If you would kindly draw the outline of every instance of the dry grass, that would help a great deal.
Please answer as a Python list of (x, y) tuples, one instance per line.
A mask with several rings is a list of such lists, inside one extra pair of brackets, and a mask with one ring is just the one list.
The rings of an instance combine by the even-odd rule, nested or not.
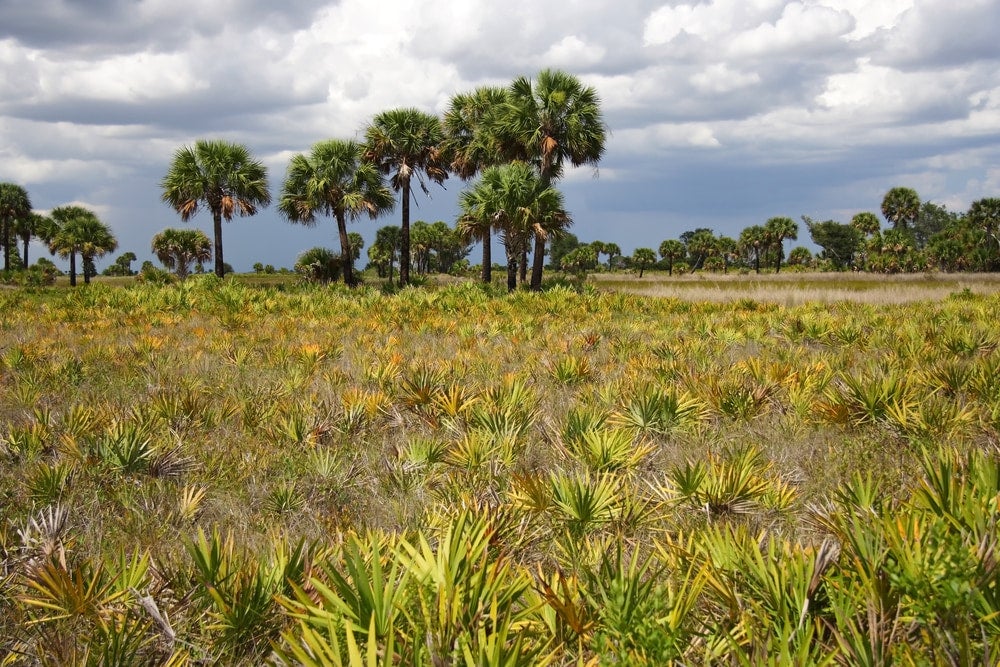
[(590, 278), (597, 288), (647, 296), (675, 298), (696, 302), (727, 302), (744, 299), (796, 307), (808, 303), (834, 303), (843, 301), (876, 305), (888, 305), (941, 300), (955, 293), (994, 294), (1000, 292), (1000, 274), (939, 273), (931, 274), (888, 275), (853, 273), (792, 273), (751, 275), (693, 274), (668, 276), (663, 273), (647, 273), (641, 278), (619, 274), (598, 274)]

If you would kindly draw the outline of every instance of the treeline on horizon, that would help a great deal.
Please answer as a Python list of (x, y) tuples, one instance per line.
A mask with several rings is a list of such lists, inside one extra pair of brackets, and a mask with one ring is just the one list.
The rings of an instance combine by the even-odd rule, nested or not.
[[(573, 221), (556, 184), (567, 165), (597, 165), (605, 150), (606, 128), (596, 91), (565, 72), (544, 69), (534, 80), (520, 77), (506, 87), (484, 87), (455, 95), (442, 118), (411, 108), (396, 108), (374, 115), (362, 142), (329, 138), (292, 157), (276, 201), (279, 212), (288, 222), (313, 226), (324, 216), (336, 221), (340, 248), (313, 247), (300, 254), (294, 270), (309, 281), (359, 283), (354, 267), (365, 245), (361, 234), (347, 231), (346, 222), (388, 215), (400, 201), (401, 224), (381, 226), (367, 252), (368, 266), (379, 278), (401, 286), (414, 282), (411, 273), (479, 274), (482, 281), (491, 283), (493, 270), (492, 239), (497, 234), (504, 248), (508, 290), (522, 283), (539, 290), (544, 266), (580, 277), (593, 270), (636, 270), (640, 278), (650, 268), (673, 272), (781, 270), (783, 265), (811, 270), (892, 273), (932, 271), (996, 271), (1000, 266), (1000, 198), (982, 198), (962, 214), (921, 198), (907, 186), (890, 188), (880, 204), (888, 228), (884, 229), (876, 212), (859, 212), (847, 223), (801, 217), (818, 253), (798, 245), (785, 255), (785, 242), (799, 240), (800, 225), (788, 217), (774, 217), (743, 229), (736, 239), (699, 227), (662, 241), (657, 249), (640, 247), (627, 257), (615, 241), (582, 242), (568, 230)], [(203, 208), (212, 215), (214, 240), (196, 229), (164, 229), (153, 237), (150, 247), (165, 268), (181, 279), (213, 260), (216, 275), (232, 272), (223, 255), (222, 222), (253, 214), (272, 203), (266, 168), (244, 145), (217, 140), (200, 140), (178, 149), (161, 184), (163, 200), (188, 221)], [(75, 287), (79, 255), (85, 282), (97, 274), (95, 260), (117, 249), (115, 234), (91, 210), (73, 205), (57, 207), (47, 216), (34, 212), (26, 189), (14, 183), (0, 183), (0, 244), (4, 252), (2, 283), (49, 284), (59, 272), (45, 257), (29, 265), (30, 239), (41, 239), (52, 253), (69, 259), (70, 284)], [(409, 221), (415, 185), (427, 194), (431, 183), (441, 184), (452, 175), (471, 184), (460, 195), (456, 223)], [(134, 251), (120, 254), (103, 274), (115, 276), (133, 275)], [(165, 281), (175, 278), (146, 261), (138, 275), (147, 280)], [(477, 242), (483, 255), (477, 268), (467, 260)], [(255, 272), (275, 272), (273, 265), (256, 262)]]

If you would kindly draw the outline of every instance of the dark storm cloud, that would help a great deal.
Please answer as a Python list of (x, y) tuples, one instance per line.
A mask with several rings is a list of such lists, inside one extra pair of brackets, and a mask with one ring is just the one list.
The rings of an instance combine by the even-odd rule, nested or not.
[(308, 26), (318, 10), (334, 3), (312, 0), (285, 0), (278, 4), (267, 0), (204, 2), (191, 2), (187, 0), (44, 0), (0, 0), (0, 39), (9, 38), (31, 48), (51, 50), (58, 49), (73, 53), (96, 54), (119, 53), (131, 50), (173, 51), (180, 49), (194, 36), (212, 37), (228, 27), (245, 28), (266, 24), (276, 30), (292, 30)]
[[(119, 236), (121, 247), (148, 257), (149, 238), (163, 227), (179, 225), (179, 217), (159, 201), (159, 183), (175, 149), (200, 137), (223, 137), (245, 143), (270, 166), (272, 191), (277, 191), (289, 156), (326, 137), (357, 137), (373, 114), (396, 105), (441, 110), (456, 92), (553, 67), (571, 72), (599, 90), (611, 136), (598, 178), (574, 172), (561, 182), (580, 239), (616, 240), (627, 253), (701, 225), (732, 236), (772, 215), (843, 219), (855, 210), (877, 210), (880, 195), (893, 185), (910, 185), (925, 197), (963, 208), (975, 197), (1000, 194), (1000, 55), (994, 44), (1000, 7), (994, 0), (818, 0), (808, 2), (697, 0), (609, 3), (605, 0), (530, 1), (404, 0), (275, 3), (263, 0), (0, 1), (0, 179), (27, 183), (38, 207), (76, 201), (97, 207)], [(288, 267), (307, 246), (335, 244), (332, 223), (311, 230), (287, 225), (271, 210), (225, 227), (227, 260), (242, 269), (258, 260)], [(454, 222), (457, 195), (465, 185), (454, 179), (419, 202), (415, 217)], [(379, 225), (398, 223), (398, 214), (351, 227), (370, 240)], [(197, 217), (191, 224), (207, 230), (210, 222)]]

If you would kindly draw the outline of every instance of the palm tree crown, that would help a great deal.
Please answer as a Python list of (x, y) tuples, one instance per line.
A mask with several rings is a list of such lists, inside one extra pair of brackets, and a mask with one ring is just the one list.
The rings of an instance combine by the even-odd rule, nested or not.
[(444, 116), (442, 125), (445, 138), (442, 146), (451, 170), (463, 180), (471, 179), (488, 166), (500, 164), (506, 161), (512, 145), (508, 136), (506, 144), (502, 132), (504, 125), (500, 117), (506, 107), (508, 91), (502, 87), (482, 86), (469, 93), (461, 93), (454, 96)]
[(908, 229), (916, 220), (920, 210), (920, 200), (916, 191), (910, 188), (902, 187), (894, 187), (887, 192), (883, 199), (881, 210), (887, 221), (891, 223), (894, 229)]
[(243, 145), (220, 140), (199, 140), (192, 146), (184, 146), (176, 152), (167, 174), (162, 181), (162, 200), (174, 208), (186, 223), (195, 214), (200, 206), (205, 205), (212, 213), (215, 242), (215, 272), (221, 278), (224, 274), (222, 235), (222, 220), (231, 221), (234, 216), (250, 216), (271, 202), (267, 181), (266, 167), (252, 156), (249, 150)]
[(414, 177), (425, 194), (429, 193), (428, 180), (441, 184), (448, 176), (448, 166), (443, 148), (444, 136), (440, 118), (414, 108), (397, 108), (377, 114), (366, 131), (367, 152), (366, 157), (373, 162), (382, 173), (389, 175), (391, 188), (400, 194), (402, 212), (399, 277), (401, 285), (409, 282), (410, 255), (410, 214), (411, 184)]
[(566, 161), (575, 166), (598, 163), (605, 151), (606, 129), (596, 89), (582, 84), (576, 77), (558, 70), (545, 69), (539, 73), (534, 84), (527, 77), (519, 77), (511, 84), (504, 121), (508, 131), (523, 148), (524, 156), (535, 165), (544, 184), (561, 177)]
[(365, 147), (357, 142), (346, 140), (328, 140), (314, 144), (309, 155), (297, 154), (291, 158), (278, 205), (280, 213), (289, 221), (310, 226), (316, 224), (317, 214), (333, 216), (337, 222), (341, 249), (341, 258), (345, 282), (349, 285), (355, 285), (352, 267), (353, 255), (346, 226), (347, 218), (354, 220), (366, 214), (373, 219), (392, 210), (394, 199), (392, 193), (384, 184), (379, 169), (365, 158)]

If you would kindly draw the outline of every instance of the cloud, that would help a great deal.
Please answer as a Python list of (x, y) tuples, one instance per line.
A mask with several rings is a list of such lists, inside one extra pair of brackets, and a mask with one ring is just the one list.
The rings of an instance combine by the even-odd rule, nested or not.
[[(599, 0), (540, 3), (534, 0), (384, 0), (378, 4), (361, 0), (268, 2), (264, 0), (93, 0), (0, 0), (0, 178), (29, 184), (33, 201), (48, 207), (75, 200), (101, 205), (124, 247), (144, 251), (153, 233), (179, 220), (159, 199), (158, 184), (174, 150), (201, 137), (218, 137), (245, 143), (270, 167), (272, 190), (279, 188), (289, 156), (324, 138), (358, 137), (373, 114), (398, 105), (443, 112), (453, 94), (484, 84), (501, 85), (549, 66), (565, 69), (597, 88), (611, 133), (596, 182), (590, 169), (569, 171), (562, 184), (580, 236), (610, 237), (609, 229), (636, 236), (636, 245), (654, 245), (688, 221), (706, 222), (732, 235), (761, 216), (810, 214), (821, 219), (847, 210), (876, 208), (884, 190), (910, 180), (938, 200), (958, 204), (998, 186), (992, 165), (1000, 162), (1000, 85), (997, 78), (1000, 7), (991, 0), (662, 0), (612, 4)], [(288, 266), (305, 246), (334, 243), (332, 229), (304, 230), (285, 224), (271, 211), (226, 227), (227, 259), (238, 266), (259, 260)], [(460, 182), (453, 180), (418, 202), (424, 219), (453, 219)], [(384, 220), (354, 228), (370, 237)]]

